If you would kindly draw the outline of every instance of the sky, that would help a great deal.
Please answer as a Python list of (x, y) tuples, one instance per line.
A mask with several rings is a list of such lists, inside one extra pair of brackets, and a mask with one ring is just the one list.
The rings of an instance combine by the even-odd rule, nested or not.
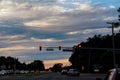
[[(120, 1), (118, 0), (0, 0), (0, 56), (10, 56), (18, 58), (22, 62), (27, 62), (35, 60), (41, 60), (45, 62), (47, 66), (48, 65), (47, 63), (51, 61), (52, 63), (52, 61), (65, 62), (70, 57), (72, 53), (70, 52), (63, 52), (56, 49), (55, 50), (50, 52), (45, 49), (41, 51), (39, 51), (39, 45), (42, 45), (43, 47), (47, 47), (51, 46), (56, 47), (60, 44), (65, 47), (73, 47), (73, 46), (78, 44), (81, 42), (85, 42), (88, 37), (91, 37), (98, 34), (104, 35), (109, 34), (111, 34), (111, 28), (107, 28), (112, 25), (106, 24), (106, 22), (114, 22), (118, 21), (118, 14), (117, 10), (120, 6)], [(118, 28), (114, 30), (118, 33), (119, 29), (120, 28)]]

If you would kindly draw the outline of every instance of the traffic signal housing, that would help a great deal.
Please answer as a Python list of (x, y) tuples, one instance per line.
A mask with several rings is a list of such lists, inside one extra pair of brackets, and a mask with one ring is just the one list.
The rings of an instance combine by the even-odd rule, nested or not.
[(39, 48), (40, 52), (42, 50), (42, 46), (40, 44)]
[[(118, 20), (120, 21), (120, 14), (118, 16)], [(120, 8), (116, 11), (118, 11), (120, 13)]]
[(60, 51), (62, 47), (61, 46), (60, 44), (58, 47)]
[(79, 49), (82, 48), (81, 44), (78, 44), (77, 48)]

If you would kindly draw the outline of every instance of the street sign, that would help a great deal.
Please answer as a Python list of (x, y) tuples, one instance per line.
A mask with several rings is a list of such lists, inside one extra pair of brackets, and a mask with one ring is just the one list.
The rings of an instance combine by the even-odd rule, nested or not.
[(54, 49), (52, 48), (47, 48), (46, 51), (54, 51)]
[(65, 52), (72, 52), (74, 50), (72, 49), (66, 49), (68, 48), (62, 50)]

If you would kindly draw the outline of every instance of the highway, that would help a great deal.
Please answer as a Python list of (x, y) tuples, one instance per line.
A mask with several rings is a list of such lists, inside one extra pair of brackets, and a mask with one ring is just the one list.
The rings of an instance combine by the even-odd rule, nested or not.
[(1, 75), (0, 80), (96, 80), (96, 78), (102, 78), (102, 80), (104, 79), (105, 75), (106, 74), (85, 74), (81, 73), (80, 76), (72, 76), (62, 75), (59, 73), (46, 73), (48, 74), (44, 74), (35, 76), (13, 76), (15, 75), (11, 76), (2, 76)]

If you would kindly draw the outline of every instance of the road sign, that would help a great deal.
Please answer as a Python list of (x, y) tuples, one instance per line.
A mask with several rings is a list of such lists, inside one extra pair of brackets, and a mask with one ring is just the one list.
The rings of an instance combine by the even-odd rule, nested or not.
[(47, 48), (46, 51), (54, 51), (54, 49), (52, 48)]

